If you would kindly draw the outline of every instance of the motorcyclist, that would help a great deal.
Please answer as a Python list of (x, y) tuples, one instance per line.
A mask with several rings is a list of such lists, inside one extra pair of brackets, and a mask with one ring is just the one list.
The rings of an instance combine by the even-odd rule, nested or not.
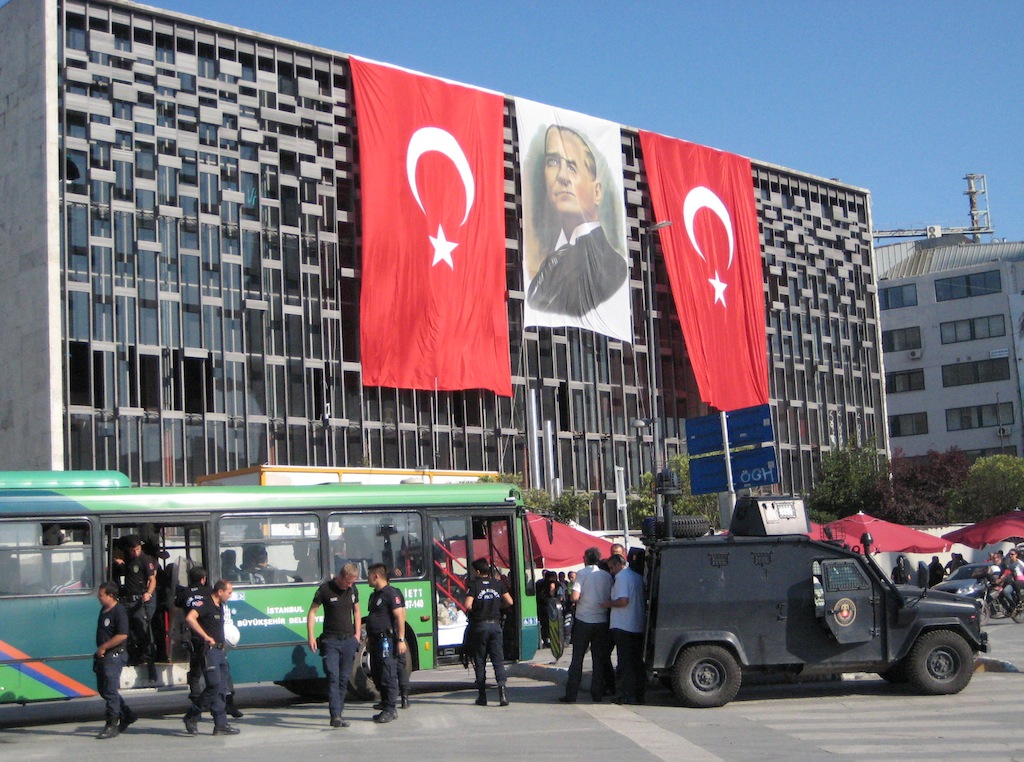
[[(1011, 609), (1017, 602), (1022, 600), (1022, 591), (1024, 591), (1024, 561), (1020, 560), (1016, 549), (1011, 549), (1007, 553), (1000, 569), (1000, 574), (995, 584), (1010, 603)], [(1010, 597), (1008, 588), (1012, 588), (1014, 594)]]

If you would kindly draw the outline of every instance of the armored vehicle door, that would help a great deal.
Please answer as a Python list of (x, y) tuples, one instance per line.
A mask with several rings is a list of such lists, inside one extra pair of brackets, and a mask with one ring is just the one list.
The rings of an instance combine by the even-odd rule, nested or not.
[(816, 613), (839, 644), (863, 643), (872, 639), (877, 633), (875, 625), (875, 608), (876, 594), (871, 581), (855, 559), (826, 559), (814, 564), (814, 580)]

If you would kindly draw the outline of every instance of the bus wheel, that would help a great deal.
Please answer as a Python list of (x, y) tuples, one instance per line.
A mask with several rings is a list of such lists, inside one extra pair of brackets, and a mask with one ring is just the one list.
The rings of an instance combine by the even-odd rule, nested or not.
[[(380, 696), (373, 682), (370, 661), (370, 655), (367, 649), (367, 640), (362, 640), (353, 667), (349, 685), (349, 696), (357, 700), (367, 701), (372, 700), (376, 701)], [(412, 652), (413, 643), (410, 639), (408, 649), (405, 655), (406, 674), (411, 674), (413, 669)]]
[(672, 672), (672, 688), (677, 700), (689, 707), (702, 708), (723, 706), (734, 698), (740, 687), (742, 676), (741, 669), (732, 654), (721, 646), (704, 644), (686, 648), (677, 659)]

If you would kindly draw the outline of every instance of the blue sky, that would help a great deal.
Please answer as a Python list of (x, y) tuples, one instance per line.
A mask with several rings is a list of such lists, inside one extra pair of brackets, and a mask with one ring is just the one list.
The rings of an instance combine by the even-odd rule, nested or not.
[(1016, 2), (759, 2), (577, 1), (518, 2), (433, 0), (420, 2), (219, 0), (165, 0), (157, 6), (393, 64), (651, 130), (866, 188), (871, 191), (875, 228), (968, 225), (964, 175), (971, 172), (987, 174), (990, 207), (997, 237), (1024, 241), (1024, 55), (1024, 3)]

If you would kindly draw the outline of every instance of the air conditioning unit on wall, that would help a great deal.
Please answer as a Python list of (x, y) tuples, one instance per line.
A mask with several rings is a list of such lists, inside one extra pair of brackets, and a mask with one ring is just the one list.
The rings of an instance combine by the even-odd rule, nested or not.
[(916, 360), (921, 359), (923, 355), (923, 349), (913, 349), (909, 351), (909, 358)]

